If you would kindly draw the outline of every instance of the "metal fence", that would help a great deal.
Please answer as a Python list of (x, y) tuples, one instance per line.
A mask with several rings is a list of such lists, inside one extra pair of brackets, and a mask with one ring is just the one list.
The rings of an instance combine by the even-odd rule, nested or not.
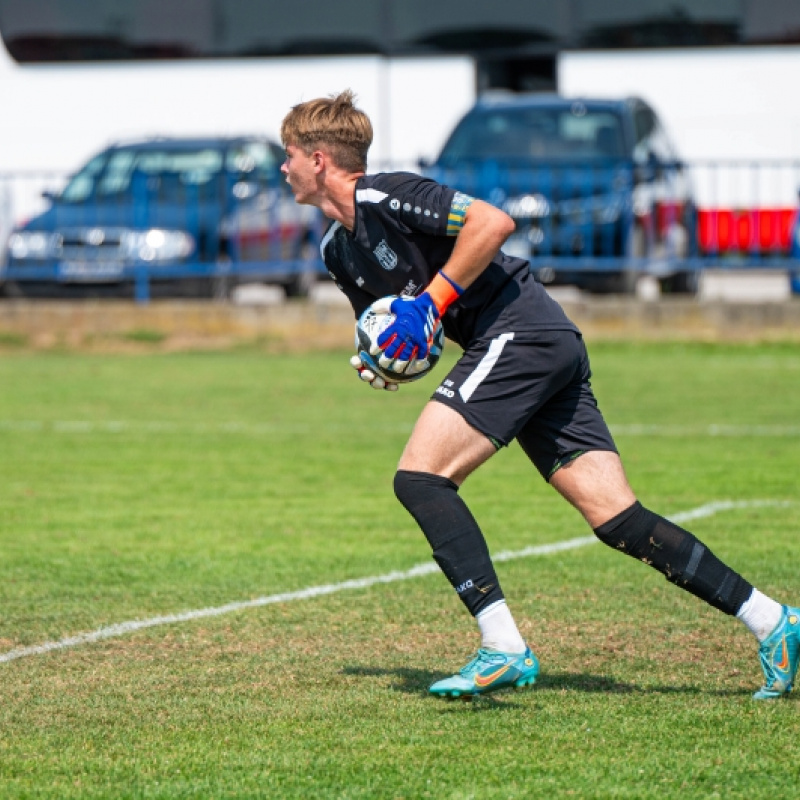
[[(533, 269), (544, 282), (569, 283), (599, 291), (630, 291), (638, 278), (646, 274), (660, 281), (667, 291), (693, 291), (698, 275), (709, 269), (785, 270), (793, 290), (800, 293), (800, 222), (798, 218), (799, 161), (707, 161), (665, 166), (618, 164), (579, 169), (566, 164), (516, 173), (513, 182), (499, 170), (484, 174), (481, 193), (514, 216), (518, 227), (505, 251), (530, 258)], [(0, 174), (0, 289), (7, 294), (114, 294), (123, 291), (143, 302), (162, 292), (181, 291), (193, 286), (198, 293), (221, 297), (241, 283), (281, 284), (291, 293), (301, 294), (326, 273), (317, 248), (326, 221), (313, 209), (297, 207), (284, 187), (225, 186), (222, 191), (233, 194), (234, 205), (212, 207), (198, 190), (170, 195), (169, 210), (165, 210), (166, 180), (156, 186), (146, 183), (113, 210), (89, 202), (66, 205), (58, 200), (67, 176), (50, 173)], [(466, 169), (448, 175), (447, 183), (467, 191), (478, 183), (475, 172)]]
[(132, 296), (143, 302), (162, 293), (224, 297), (238, 284), (254, 282), (283, 285), (289, 294), (302, 294), (325, 273), (318, 247), (325, 221), (315, 209), (297, 205), (282, 178), (246, 178), (224, 173), (194, 177), (188, 173), (159, 172), (137, 175), (125, 175), (125, 188), (101, 181), (85, 196), (79, 182), (68, 182), (66, 176), (43, 174), (0, 175), (0, 283), (6, 296)]

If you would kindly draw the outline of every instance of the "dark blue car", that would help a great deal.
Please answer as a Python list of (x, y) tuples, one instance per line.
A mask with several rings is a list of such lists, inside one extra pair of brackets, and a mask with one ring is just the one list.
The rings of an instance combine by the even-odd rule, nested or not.
[(508, 94), (484, 97), (459, 121), (434, 164), (422, 166), (429, 176), (497, 205), (513, 217), (518, 228), (503, 251), (530, 259), (537, 276), (545, 283), (573, 284), (591, 291), (631, 291), (641, 274), (655, 275), (668, 290), (689, 289), (690, 275), (681, 271), (681, 259), (691, 253), (694, 236), (694, 206), (686, 173), (653, 109), (637, 97), (617, 100), (575, 99), (539, 93), (530, 95)]
[(279, 169), (284, 156), (280, 146), (258, 136), (227, 138), (157, 139), (110, 146), (94, 157), (70, 179), (61, 194), (49, 196), (51, 207), (11, 233), (7, 246), (6, 293), (22, 295), (186, 294), (201, 295), (224, 292), (238, 283), (255, 281), (284, 284), (291, 293), (301, 293), (324, 271), (316, 248), (322, 222), (316, 210), (296, 205)]

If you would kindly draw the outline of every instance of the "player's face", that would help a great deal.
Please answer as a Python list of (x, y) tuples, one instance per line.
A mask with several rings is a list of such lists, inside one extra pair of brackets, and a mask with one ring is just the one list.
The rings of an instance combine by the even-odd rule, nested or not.
[(306, 154), (302, 149), (294, 145), (287, 145), (285, 149), (286, 158), (281, 167), (281, 172), (286, 176), (286, 180), (295, 196), (296, 203), (313, 203), (313, 195), (317, 187), (315, 166), (316, 162), (315, 156)]

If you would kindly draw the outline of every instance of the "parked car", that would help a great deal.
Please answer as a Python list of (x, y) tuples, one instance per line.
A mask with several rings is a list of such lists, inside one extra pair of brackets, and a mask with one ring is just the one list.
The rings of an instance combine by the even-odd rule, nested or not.
[(481, 98), (457, 124), (434, 163), (421, 166), (428, 175), (499, 206), (512, 216), (518, 226), (503, 251), (530, 259), (536, 275), (545, 283), (573, 284), (591, 291), (632, 291), (640, 274), (656, 275), (666, 290), (685, 290), (692, 287), (692, 273), (683, 271), (680, 259), (691, 254), (695, 237), (695, 209), (688, 175), (654, 110), (643, 99), (578, 99), (538, 93), (490, 95)]
[(284, 150), (270, 140), (257, 137), (223, 138), (161, 138), (111, 146), (94, 156), (69, 180), (61, 193), (47, 195), (50, 207), (11, 232), (7, 245), (5, 292), (11, 295), (114, 295), (134, 293), (207, 295), (224, 293), (237, 284), (255, 281), (284, 284), (291, 293), (303, 293), (318, 276), (326, 275), (316, 248), (323, 222), (315, 208), (297, 206), (280, 172)]
[(794, 212), (790, 226), (789, 257), (793, 263), (794, 268), (789, 269), (790, 290), (793, 295), (800, 295), (800, 207)]

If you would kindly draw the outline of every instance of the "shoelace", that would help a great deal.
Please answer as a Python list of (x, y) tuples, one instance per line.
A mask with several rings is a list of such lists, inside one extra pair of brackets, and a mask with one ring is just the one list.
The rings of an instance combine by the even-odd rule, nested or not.
[(460, 670), (460, 674), (465, 677), (478, 670), (478, 665), (482, 663), (489, 665), (505, 663), (506, 657), (499, 653), (492, 653), (480, 648), (475, 657), (464, 667)]

